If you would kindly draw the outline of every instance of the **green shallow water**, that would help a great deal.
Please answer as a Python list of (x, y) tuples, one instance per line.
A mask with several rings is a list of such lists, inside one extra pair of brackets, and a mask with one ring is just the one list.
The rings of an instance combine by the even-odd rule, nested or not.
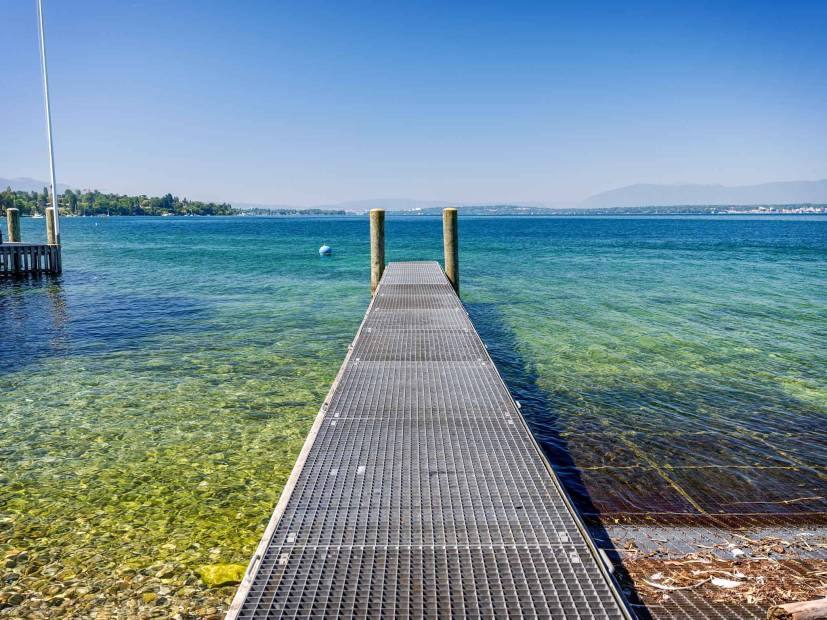
[[(125, 613), (128, 618), (180, 610), (200, 618), (218, 614), (234, 588), (208, 590), (192, 572), (201, 564), (247, 562), (369, 301), (367, 219), (147, 218), (88, 218), (63, 221), (65, 274), (59, 279), (0, 283), (0, 551), (10, 553), (3, 590), (36, 600), (0, 612), (55, 616)], [(463, 301), (540, 442), (581, 510), (608, 519), (651, 515), (755, 514), (820, 520), (827, 511), (827, 443), (823, 431), (827, 409), (827, 218), (467, 218), (460, 221)], [(388, 219), (387, 260), (439, 259), (442, 235), (438, 218)], [(24, 219), (24, 239), (37, 239), (42, 223)], [(334, 256), (320, 259), (315, 251), (324, 241), (334, 247)]]

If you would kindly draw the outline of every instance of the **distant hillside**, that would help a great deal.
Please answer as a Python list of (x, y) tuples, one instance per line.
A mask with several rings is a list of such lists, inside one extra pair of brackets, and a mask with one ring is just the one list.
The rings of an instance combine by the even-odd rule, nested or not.
[(256, 208), (237, 209), (238, 215), (257, 216), (334, 216), (353, 216), (354, 214), (343, 210), (308, 208), (289, 208), (291, 207), (278, 208), (271, 206)]
[(703, 185), (699, 184), (671, 185), (637, 184), (597, 194), (580, 203), (579, 207), (588, 209), (618, 207), (698, 205), (737, 205), (827, 203), (827, 179), (816, 181), (802, 181), (778, 182), (744, 186)]
[[(102, 193), (97, 191), (85, 192), (66, 191), (58, 197), (58, 204), (62, 214), (72, 216), (112, 215), (133, 216), (137, 215), (150, 216), (175, 215), (234, 215), (238, 213), (228, 204), (207, 203), (179, 198), (170, 194), (161, 197), (135, 196)], [(42, 214), (48, 203), (48, 195), (44, 192), (4, 190), (0, 191), (0, 216), (5, 217), (7, 208), (17, 208), (21, 215), (30, 215), (36, 212)]]
[[(365, 213), (371, 209), (380, 208), (397, 215), (437, 215), (446, 207), (460, 208), (465, 215), (572, 215), (587, 212), (597, 213), (601, 211), (616, 214), (623, 210), (639, 213), (727, 213), (730, 207), (753, 206), (798, 207), (818, 205), (820, 210), (827, 202), (827, 179), (815, 181), (797, 181), (768, 183), (744, 186), (689, 184), (673, 185), (651, 184), (636, 184), (596, 194), (579, 203), (483, 203), (416, 200), (405, 198), (368, 199), (317, 205), (307, 207), (284, 204), (232, 203), (234, 209), (249, 215), (348, 215)], [(0, 178), (0, 193), (10, 186), (14, 192), (41, 192), (48, 182), (25, 177)], [(59, 194), (63, 193), (72, 186), (58, 184)], [(222, 204), (217, 212), (228, 213), (229, 205)], [(785, 212), (780, 208), (773, 208), (772, 212)], [(85, 190), (89, 194), (102, 194)], [(114, 197), (118, 194), (105, 194)]]
[[(15, 191), (22, 191), (29, 192), (34, 191), (41, 192), (44, 187), (48, 187), (49, 182), (25, 177), (19, 177), (15, 178), (0, 178), (0, 191), (4, 190), (9, 187)], [(58, 183), (56, 188), (59, 194), (70, 188), (70, 186), (64, 184)]]
[(292, 205), (280, 204), (247, 203), (239, 202), (233, 202), (231, 206), (240, 211), (270, 211), (293, 210), (299, 210), (300, 208)]
[(317, 205), (307, 207), (282, 204), (267, 204), (234, 202), (232, 206), (243, 211), (254, 211), (259, 212), (267, 210), (278, 211), (308, 211), (323, 212), (327, 213), (345, 211), (351, 213), (362, 213), (374, 209), (384, 209), (388, 211), (410, 211), (419, 209), (452, 206), (456, 206), (444, 201), (424, 201), (401, 198), (392, 198), (390, 199), (369, 199)]

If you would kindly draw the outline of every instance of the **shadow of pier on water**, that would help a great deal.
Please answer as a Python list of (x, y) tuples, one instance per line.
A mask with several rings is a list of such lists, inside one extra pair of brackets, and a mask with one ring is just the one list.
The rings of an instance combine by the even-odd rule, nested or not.
[[(569, 439), (550, 395), (540, 386), (538, 374), (532, 362), (521, 355), (519, 342), (515, 334), (507, 324), (498, 306), (490, 303), (468, 303), (464, 306), (513, 397), (520, 403), (522, 414), (535, 438), (555, 472), (565, 472), (565, 476), (557, 475), (579, 514), (587, 519), (586, 526), (597, 547), (606, 553), (613, 565), (615, 578), (621, 585), (628, 602), (634, 606), (635, 614), (642, 620), (651, 618), (636, 591), (629, 586), (631, 581), (625, 573), (620, 555), (614, 547), (611, 539), (599, 517), (600, 511), (592, 500), (569, 448)], [(577, 488), (577, 493), (571, 493), (570, 488)]]

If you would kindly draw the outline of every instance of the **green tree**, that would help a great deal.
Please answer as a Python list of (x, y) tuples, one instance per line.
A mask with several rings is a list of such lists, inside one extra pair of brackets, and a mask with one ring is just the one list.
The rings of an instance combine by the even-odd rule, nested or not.
[(14, 207), (15, 203), (15, 195), (11, 188), (7, 187), (0, 195), (0, 213), (5, 214), (6, 209)]
[(38, 211), (42, 214), (45, 210), (49, 203), (49, 192), (47, 187), (44, 187), (42, 193), (37, 196), (37, 207)]
[(78, 214), (78, 197), (71, 189), (67, 189), (63, 194), (64, 198), (64, 203), (70, 214)]
[[(232, 215), (236, 211), (228, 204), (206, 203), (177, 198), (169, 193), (162, 197), (133, 196), (113, 194), (104, 194), (98, 191), (85, 192), (68, 190), (59, 198), (59, 203), (63, 211), (70, 214), (101, 215), (109, 213), (113, 215), (159, 215), (166, 213), (185, 215)], [(21, 214), (30, 214), (36, 209), (43, 209), (48, 203), (45, 197), (37, 192), (29, 192), (15, 191), (8, 188), (0, 194), (0, 212), (4, 213), (6, 208), (15, 207), (21, 210)]]
[(173, 207), (176, 200), (171, 194), (167, 193), (160, 200), (158, 207), (160, 210), (169, 212), (173, 210)]

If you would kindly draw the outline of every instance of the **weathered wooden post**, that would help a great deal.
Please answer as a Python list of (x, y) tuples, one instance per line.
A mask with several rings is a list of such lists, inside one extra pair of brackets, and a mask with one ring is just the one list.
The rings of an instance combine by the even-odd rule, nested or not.
[(17, 243), (21, 242), (21, 237), (20, 214), (19, 209), (15, 208), (8, 208), (6, 212), (9, 241)]
[(61, 250), (59, 241), (57, 215), (55, 208), (50, 207), (45, 210), (47, 233), (47, 243), (50, 247), (46, 249), (48, 258), (48, 270), (52, 273), (61, 273), (62, 269), (61, 264)]
[(384, 238), (384, 223), (385, 211), (382, 209), (371, 209), (370, 214), (371, 263), (371, 289), (372, 295), (376, 291), (383, 273), (385, 265)]
[(452, 285), (458, 295), (460, 290), (459, 281), (458, 248), (457, 208), (447, 208), (443, 210), (443, 225), (444, 255), (445, 273)]
[(45, 208), (47, 235), (47, 245), (57, 245), (56, 228), (55, 223), (55, 209), (52, 207)]

